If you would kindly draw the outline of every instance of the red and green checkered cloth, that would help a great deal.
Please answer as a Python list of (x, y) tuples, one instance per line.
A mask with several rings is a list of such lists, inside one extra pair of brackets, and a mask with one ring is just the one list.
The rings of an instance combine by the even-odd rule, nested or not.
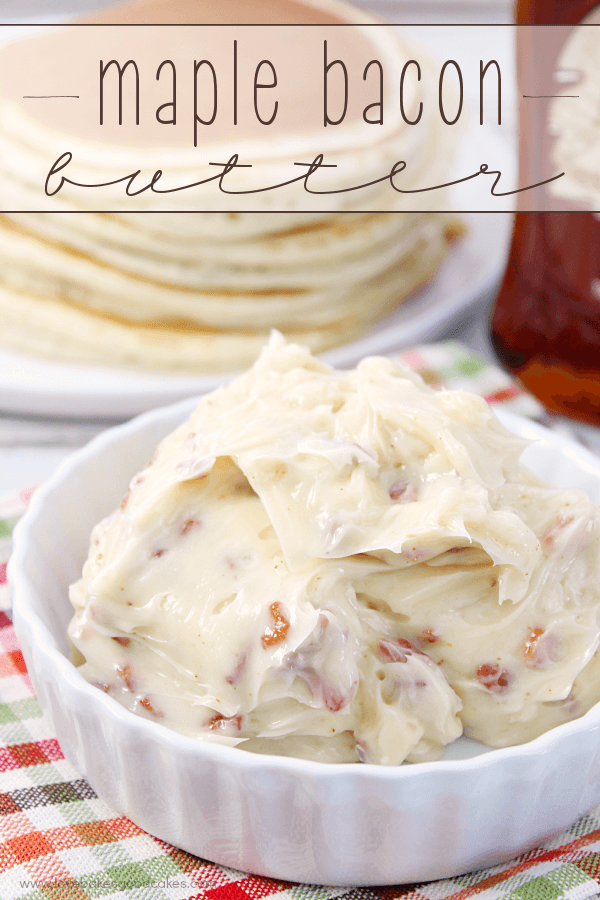
[[(233, 871), (199, 859), (150, 836), (124, 817), (116, 815), (65, 760), (50, 725), (38, 706), (11, 623), (6, 573), (13, 526), (26, 507), (31, 491), (0, 501), (0, 900), (233, 900), (258, 900), (276, 895), (282, 900), (396, 900), (468, 900), (589, 900), (600, 896), (600, 807), (553, 840), (505, 865), (429, 884), (376, 888), (342, 888), (289, 884)], [(542, 411), (536, 402), (521, 392), (501, 371), (478, 360), (458, 344), (442, 344), (418, 348), (401, 356), (432, 384), (466, 387), (522, 414), (539, 417)]]

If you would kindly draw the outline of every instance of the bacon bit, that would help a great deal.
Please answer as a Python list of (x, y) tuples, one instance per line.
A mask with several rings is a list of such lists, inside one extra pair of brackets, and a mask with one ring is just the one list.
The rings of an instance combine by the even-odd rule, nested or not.
[(326, 708), (330, 711), (337, 712), (347, 705), (347, 697), (343, 695), (340, 691), (333, 687), (332, 686), (330, 692), (324, 691), (324, 699)]
[(523, 651), (522, 651), (525, 662), (531, 664), (531, 661), (536, 657), (536, 646), (539, 639), (544, 633), (543, 629), (539, 628), (530, 629), (529, 635), (523, 647)]
[(116, 668), (117, 673), (123, 680), (128, 690), (133, 692), (134, 688), (132, 674), (130, 665), (124, 665), (126, 666)]
[(379, 641), (379, 652), (381, 657), (387, 662), (407, 662), (407, 653), (427, 656), (421, 651), (405, 638), (401, 638), (393, 641), (385, 640)]
[(130, 639), (126, 637), (118, 636), (113, 636), (112, 640), (125, 647), (129, 645), (130, 643)]
[(226, 561), (227, 566), (230, 570), (234, 570), (238, 567), (236, 563), (228, 554), (225, 558), (225, 563)]
[(477, 678), (484, 688), (488, 690), (492, 693), (499, 694), (505, 692), (509, 687), (512, 679), (509, 673), (495, 664), (481, 664), (477, 670)]
[(144, 708), (154, 716), (160, 718), (164, 716), (163, 712), (156, 710), (148, 698), (145, 697), (140, 700), (140, 705)]
[(165, 548), (154, 551), (151, 555), (151, 558), (160, 558), (163, 554), (167, 552), (166, 548)]
[(389, 494), (390, 498), (395, 502), (399, 500), (403, 497), (407, 490), (409, 486), (409, 482), (400, 480), (395, 482), (389, 489)]
[(574, 521), (575, 517), (573, 515), (567, 516), (560, 514), (555, 521), (547, 528), (542, 537), (542, 544), (547, 547), (553, 547), (562, 530)]
[(399, 646), (412, 651), (418, 654), (425, 655), (425, 654), (409, 641), (404, 638), (399, 638), (396, 642)]
[(233, 725), (236, 730), (240, 731), (242, 727), (242, 716), (240, 715), (230, 717), (226, 717), (219, 713), (217, 713), (207, 722), (207, 727), (211, 730), (220, 730), (225, 729), (229, 724)]
[(127, 503), (131, 495), (131, 488), (129, 488), (126, 493), (120, 505), (120, 511), (124, 511), (127, 505)]
[(290, 624), (281, 611), (281, 604), (278, 602), (274, 602), (269, 607), (271, 622), (265, 629), (264, 633), (261, 639), (262, 644), (265, 649), (269, 647), (277, 644), (284, 640), (287, 634)]
[(208, 728), (213, 729), (219, 726), (219, 724), (226, 718), (222, 714), (217, 713), (208, 721), (207, 726)]
[(337, 712), (346, 707), (354, 697), (358, 686), (358, 682), (354, 683), (349, 693), (344, 693), (331, 682), (322, 681), (322, 693), (325, 706), (330, 712)]
[(241, 681), (246, 669), (248, 658), (248, 653), (242, 653), (239, 657), (235, 668), (231, 674), (225, 677), (226, 682), (231, 685), (236, 685)]
[(557, 653), (559, 645), (559, 639), (553, 634), (544, 633), (543, 629), (537, 627), (530, 630), (529, 634), (523, 646), (522, 655), (526, 666), (533, 669), (542, 669), (547, 667), (551, 663), (556, 661)]
[(93, 682), (93, 687), (94, 686), (103, 692), (108, 694), (110, 690), (110, 686), (107, 683), (99, 681), (95, 681), (97, 682)]
[(429, 554), (425, 551), (414, 547), (410, 550), (402, 551), (402, 557), (408, 561), (418, 563), (428, 558)]
[(180, 536), (184, 536), (190, 531), (197, 527), (201, 527), (201, 521), (194, 519), (188, 519), (180, 525), (179, 532)]
[(390, 499), (395, 502), (403, 502), (401, 503), (414, 502), (417, 498), (417, 490), (414, 484), (406, 480), (400, 480), (393, 483), (389, 490)]
[(571, 691), (565, 699), (548, 703), (547, 705), (560, 707), (566, 711), (569, 716), (575, 716), (577, 709), (577, 700), (572, 691)]
[(423, 640), (431, 644), (436, 643), (439, 639), (438, 635), (435, 634), (432, 628), (424, 628), (421, 633)]

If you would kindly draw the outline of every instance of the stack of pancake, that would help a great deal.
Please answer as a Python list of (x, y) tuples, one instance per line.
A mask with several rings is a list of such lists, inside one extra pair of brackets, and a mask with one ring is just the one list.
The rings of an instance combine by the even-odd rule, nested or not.
[[(20, 351), (71, 360), (176, 372), (221, 372), (249, 365), (273, 327), (319, 352), (354, 339), (431, 279), (462, 228), (455, 215), (432, 212), (445, 202), (441, 191), (403, 196), (384, 181), (359, 191), (312, 196), (296, 186), (269, 193), (227, 199), (214, 185), (202, 192), (182, 191), (163, 197), (148, 191), (131, 199), (120, 184), (103, 191), (66, 186), (51, 198), (42, 189), (50, 164), (67, 150), (74, 154), (68, 177), (86, 183), (108, 182), (141, 168), (140, 186), (158, 169), (165, 170), (164, 184), (185, 185), (216, 172), (198, 164), (198, 151), (159, 144), (135, 130), (136, 146), (128, 146), (116, 128), (108, 132), (105, 148), (87, 137), (81, 104), (69, 123), (58, 129), (46, 102), (24, 100), (4, 90), (0, 95), (0, 211), (0, 340)], [(359, 112), (328, 135), (283, 121), (279, 130), (250, 134), (242, 149), (232, 133), (221, 132), (210, 158), (224, 161), (235, 151), (254, 166), (235, 174), (237, 187), (289, 179), (294, 160), (312, 160), (319, 151), (337, 167), (317, 174), (315, 183), (330, 191), (379, 179), (401, 158), (408, 163), (402, 187), (440, 184), (448, 179), (449, 154), (442, 144), (438, 120), (410, 129), (399, 117), (396, 98), (385, 125), (374, 129), (359, 128)], [(348, 40), (363, 42), (364, 57), (411, 58), (391, 28), (362, 29), (373, 21), (335, 0), (312, 0), (310, 7), (292, 0), (272, 2), (283, 21), (356, 22), (358, 29), (342, 29)], [(97, 22), (184, 22), (219, 20), (225, 6), (212, 8), (207, 0), (139, 1), (96, 17)], [(73, 36), (55, 32), (31, 39), (32, 58), (71, 58), (58, 42)], [(243, 7), (235, 21), (269, 20), (269, 0), (259, 5), (248, 0), (234, 0)], [(0, 75), (8, 69), (22, 49), (11, 44), (0, 54)], [(193, 29), (180, 30), (183, 57), (194, 54)], [(426, 77), (409, 94), (412, 110), (423, 100)]]

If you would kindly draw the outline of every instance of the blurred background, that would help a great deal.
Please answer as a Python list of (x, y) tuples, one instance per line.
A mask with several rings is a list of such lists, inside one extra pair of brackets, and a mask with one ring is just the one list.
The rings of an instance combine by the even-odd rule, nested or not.
[[(472, 16), (476, 16), (476, 21), (492, 23), (512, 23), (513, 4), (504, 0), (360, 0), (356, 5), (382, 16), (391, 21), (398, 20), (405, 22), (424, 22), (429, 18), (436, 22), (456, 22), (458, 17), (465, 17), (462, 21), (475, 21)], [(110, 5), (100, 0), (76, 0), (72, 2), (65, 0), (4, 0), (0, 5), (0, 11), (4, 21), (44, 16), (71, 15), (81, 11), (90, 11)]]
[[(125, 418), (123, 414), (98, 413), (99, 406), (91, 404), (87, 413), (83, 407), (76, 416), (60, 415), (60, 410), (50, 406), (48, 415), (31, 403), (31, 390), (9, 363), (0, 361), (0, 495), (44, 480), (67, 454), (114, 421)], [(425, 45), (438, 60), (479, 55), (477, 30), (466, 25), (512, 24), (514, 7), (506, 0), (358, 0), (353, 4), (397, 25), (414, 44)], [(410, 345), (423, 340), (458, 341), (484, 358), (495, 362), (488, 335), (489, 310), (507, 257), (511, 230), (511, 213), (496, 215), (496, 223), (485, 213), (485, 238), (470, 251), (472, 267), (476, 270), (483, 247), (493, 244), (495, 265), (469, 286), (459, 286), (455, 272), (440, 287), (441, 292), (461, 294), (457, 302), (448, 305), (444, 314), (433, 317), (429, 326), (421, 311), (418, 326), (408, 332)], [(0, 0), (0, 23), (55, 22), (109, 5), (101, 0)], [(503, 127), (504, 153), (512, 158), (513, 171), (516, 171), (517, 140), (516, 81), (514, 62), (514, 29), (498, 28), (493, 30), (494, 54), (503, 61)], [(476, 85), (466, 81), (466, 102), (475, 111), (477, 98), (468, 92)], [(451, 24), (452, 28), (425, 29), (417, 27), (426, 23)], [(2, 403), (2, 382), (11, 393), (10, 402)], [(477, 232), (479, 222), (476, 218), (470, 222), (470, 230)], [(19, 396), (24, 398), (19, 410)]]

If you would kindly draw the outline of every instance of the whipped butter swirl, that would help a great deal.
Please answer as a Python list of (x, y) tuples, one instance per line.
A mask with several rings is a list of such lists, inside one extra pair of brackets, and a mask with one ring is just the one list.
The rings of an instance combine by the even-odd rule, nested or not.
[(188, 735), (256, 751), (299, 756), (330, 762), (364, 762), (390, 765), (434, 759), (463, 732), (494, 747), (519, 743), (584, 712), (599, 698), (599, 509), (581, 491), (551, 489), (518, 463), (525, 442), (508, 432), (482, 398), (462, 391), (435, 391), (409, 370), (383, 358), (364, 359), (354, 371), (337, 371), (275, 333), (253, 368), (226, 387), (204, 397), (190, 419), (162, 441), (150, 465), (134, 478), (120, 508), (95, 528), (82, 579), (70, 588), (75, 612), (69, 631), (85, 678), (134, 712)]

